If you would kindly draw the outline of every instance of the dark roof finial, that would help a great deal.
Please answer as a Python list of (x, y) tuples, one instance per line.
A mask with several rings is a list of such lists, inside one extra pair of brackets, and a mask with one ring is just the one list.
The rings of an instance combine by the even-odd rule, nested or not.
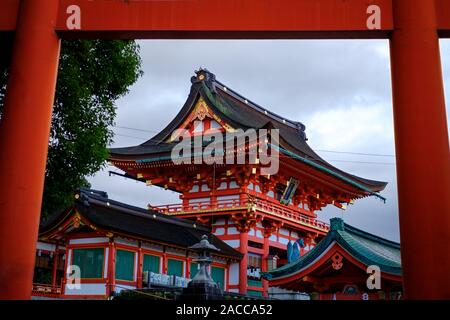
[(215, 75), (205, 68), (200, 66), (199, 70), (196, 70), (195, 73), (196, 76), (191, 77), (191, 82), (193, 83), (204, 82), (210, 89), (214, 89), (214, 83), (216, 79)]
[(330, 219), (330, 231), (344, 231), (345, 228), (343, 219), (335, 217)]

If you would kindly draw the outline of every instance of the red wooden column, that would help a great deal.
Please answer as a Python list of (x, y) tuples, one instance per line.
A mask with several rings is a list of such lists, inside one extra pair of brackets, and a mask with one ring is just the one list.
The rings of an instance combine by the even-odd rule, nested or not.
[[(268, 266), (269, 246), (269, 239), (270, 233), (264, 235), (263, 249), (262, 264), (262, 272), (267, 272), (268, 270)], [(262, 279), (263, 289), (263, 295), (264, 297), (268, 297), (268, 292), (269, 284), (268, 280), (264, 279)]]
[(142, 288), (143, 268), (143, 254), (142, 250), (141, 243), (139, 243), (139, 248), (137, 254), (138, 254), (137, 271), (137, 288)]
[(239, 240), (240, 238), (240, 246), (239, 250), (244, 256), (243, 255), (241, 262), (240, 260), (239, 273), (239, 293), (244, 294), (248, 293), (247, 292), (247, 279), (248, 257), (248, 232), (244, 232), (242, 231), (241, 230)]
[(434, 0), (397, 0), (393, 2), (395, 29), (390, 42), (392, 71), (395, 138), (396, 145), (400, 227), (405, 296), (408, 299), (450, 299), (450, 256), (447, 251), (450, 240), (450, 157), (442, 74)]
[(115, 269), (116, 253), (114, 239), (110, 238), (108, 245), (108, 265), (107, 286), (107, 296), (111, 296), (112, 292), (115, 292), (116, 288)]
[(53, 258), (52, 277), (52, 290), (55, 290), (56, 293), (56, 289), (57, 283), (56, 284), (57, 275), (58, 264), (59, 256), (59, 252), (58, 245), (56, 245), (56, 246)]
[(22, 0), (15, 37), (11, 69), (4, 106), (4, 112), (0, 124), (0, 281), (2, 288), (0, 292), (0, 299), (30, 299), (32, 282), (37, 237), (49, 135), (59, 56), (60, 41), (54, 31), (54, 27), (58, 8), (58, 0)]

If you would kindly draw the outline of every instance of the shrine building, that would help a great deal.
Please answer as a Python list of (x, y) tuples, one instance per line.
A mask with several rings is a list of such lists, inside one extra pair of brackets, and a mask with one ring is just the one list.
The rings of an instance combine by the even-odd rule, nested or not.
[[(165, 215), (155, 211), (135, 207), (110, 199), (105, 192), (82, 189), (75, 195), (76, 199), (74, 205), (51, 216), (41, 224), (37, 245), (36, 262), (32, 297), (84, 299), (106, 299), (119, 293), (123, 290), (133, 290), (142, 288), (167, 289), (185, 288), (190, 280), (197, 272), (199, 266), (196, 260), (199, 256), (188, 248), (200, 241), (204, 235), (208, 236), (209, 241), (220, 250), (212, 256), (211, 274), (213, 279), (224, 291), (228, 290), (230, 282), (237, 281), (237, 275), (229, 271), (242, 259), (243, 255), (212, 234), (209, 227), (191, 221)], [(76, 276), (80, 281), (76, 282)]]
[(400, 244), (369, 233), (344, 223), (341, 218), (331, 218), (331, 228), (327, 235), (315, 248), (296, 260), (275, 270), (263, 273), (263, 277), (269, 280), (270, 286), (278, 287), (291, 291), (309, 293), (312, 299), (331, 300), (396, 300), (402, 298), (402, 272), (400, 254)]
[[(325, 237), (330, 230), (329, 225), (318, 220), (318, 213), (326, 206), (335, 206), (343, 210), (355, 200), (371, 196), (385, 200), (379, 193), (385, 188), (386, 183), (362, 178), (340, 170), (324, 160), (308, 146), (304, 124), (278, 115), (248, 99), (217, 80), (215, 75), (202, 68), (191, 79), (190, 93), (184, 105), (172, 121), (160, 132), (144, 143), (134, 146), (110, 149), (109, 163), (123, 171), (123, 176), (140, 181), (151, 187), (159, 187), (179, 193), (180, 202), (173, 204), (149, 204), (148, 209), (163, 215), (181, 218), (190, 223), (207, 225), (215, 236), (239, 252), (244, 257), (237, 263), (230, 263), (227, 268), (229, 275), (226, 289), (230, 292), (259, 296), (268, 296), (269, 281), (261, 277), (261, 273), (278, 268), (303, 256)], [(220, 148), (222, 141), (227, 143), (226, 150)], [(243, 154), (245, 161), (238, 161)], [(186, 154), (187, 149), (195, 151)], [(230, 140), (233, 148), (228, 148)]]

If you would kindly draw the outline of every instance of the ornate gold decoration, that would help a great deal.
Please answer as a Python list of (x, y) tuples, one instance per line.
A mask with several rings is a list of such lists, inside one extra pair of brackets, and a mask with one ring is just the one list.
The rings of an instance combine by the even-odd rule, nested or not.
[(339, 253), (335, 253), (331, 259), (332, 263), (332, 267), (336, 270), (340, 270), (343, 266), (343, 258)]
[(201, 121), (202, 121), (207, 117), (205, 116), (210, 116), (208, 108), (206, 104), (203, 100), (200, 100), (195, 110), (195, 114), (194, 119), (198, 119)]
[(73, 218), (73, 227), (75, 228), (79, 228), (81, 224), (81, 216), (77, 213), (76, 213)]

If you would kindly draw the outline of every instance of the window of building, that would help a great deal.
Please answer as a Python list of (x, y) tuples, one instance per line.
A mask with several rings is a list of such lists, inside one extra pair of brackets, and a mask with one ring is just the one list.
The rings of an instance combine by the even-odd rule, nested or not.
[(249, 290), (248, 289), (247, 294), (251, 296), (261, 297), (263, 295), (262, 292), (262, 291)]
[(218, 284), (222, 290), (224, 290), (225, 276), (225, 269), (221, 267), (217, 267), (213, 266), (211, 268), (211, 276), (214, 281)]
[(117, 249), (116, 254), (115, 276), (117, 280), (134, 281), (134, 271), (135, 253), (131, 251)]
[(194, 278), (197, 273), (199, 268), (199, 264), (195, 262), (191, 262), (190, 265), (190, 277), (191, 279)]
[(144, 254), (143, 257), (143, 271), (147, 271), (155, 273), (159, 273), (160, 267), (160, 258), (161, 257), (152, 255)]
[(181, 277), (183, 276), (183, 261), (179, 260), (172, 259), (168, 259), (168, 269), (167, 274), (170, 275), (175, 275)]
[(80, 268), (81, 278), (87, 279), (92, 278), (102, 278), (103, 272), (104, 248), (84, 248), (80, 249), (73, 249), (72, 254), (72, 265), (76, 265)]

